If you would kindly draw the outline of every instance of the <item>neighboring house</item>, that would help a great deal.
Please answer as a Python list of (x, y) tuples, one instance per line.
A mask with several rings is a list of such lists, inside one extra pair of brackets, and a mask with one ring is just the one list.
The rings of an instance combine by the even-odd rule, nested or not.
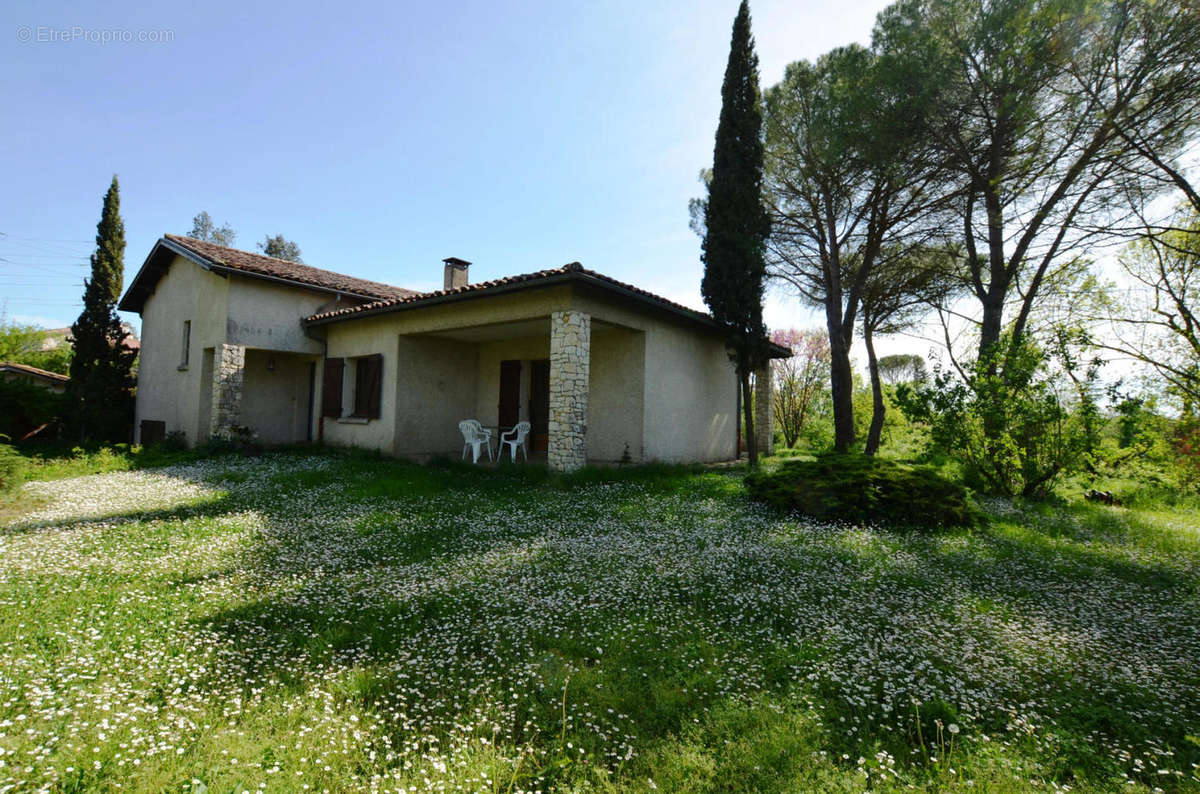
[(57, 393), (65, 393), (66, 386), (70, 379), (68, 376), (38, 368), (13, 362), (0, 362), (0, 378), (7, 380), (21, 380), (50, 390)]
[[(54, 350), (70, 344), (70, 336), (72, 329), (68, 327), (49, 329), (42, 332), (42, 340), (39, 349), (43, 351)], [(129, 323), (121, 323), (121, 327), (127, 334), (122, 345), (125, 349), (137, 351), (140, 347), (140, 341), (133, 326)]]
[[(709, 316), (573, 264), (477, 284), (468, 283), (468, 261), (450, 258), (443, 261), (444, 290), (422, 293), (168, 234), (155, 244), (118, 307), (142, 315), (135, 440), (145, 442), (177, 430), (192, 444), (246, 427), (267, 443), (311, 441), (376, 449), (391, 455), (420, 458), (461, 452), (460, 419), (472, 418), (499, 428), (530, 420), (534, 452), (544, 452), (551, 467), (570, 470), (590, 461), (715, 461), (735, 458), (738, 432), (736, 379), (718, 326)], [(762, 449), (770, 447), (770, 377), (761, 377), (759, 399)]]

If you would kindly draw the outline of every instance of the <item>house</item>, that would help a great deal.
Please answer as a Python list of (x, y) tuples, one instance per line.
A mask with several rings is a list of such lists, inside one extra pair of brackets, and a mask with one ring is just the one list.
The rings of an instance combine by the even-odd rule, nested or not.
[[(39, 348), (42, 351), (49, 351), (58, 349), (70, 344), (72, 330), (71, 326), (44, 330)], [(140, 347), (140, 342), (136, 331), (130, 323), (121, 323), (121, 328), (127, 334), (122, 343), (122, 347), (127, 350), (138, 351)]]
[(70, 379), (68, 376), (31, 366), (12, 362), (0, 362), (0, 378), (7, 380), (19, 380), (48, 389), (57, 393), (65, 392), (66, 386)]
[[(175, 235), (165, 235), (155, 244), (118, 306), (143, 317), (134, 440), (145, 443), (177, 430), (192, 444), (246, 427), (268, 444), (313, 441), (375, 449), (390, 455), (420, 458), (461, 452), (460, 419), (476, 418), (485, 425), (507, 427), (525, 419), (532, 424), (532, 450), (544, 453), (552, 468), (571, 469), (592, 461), (717, 461), (737, 456), (738, 388), (719, 326), (709, 316), (574, 264), (475, 284), (468, 282), (469, 262), (451, 257), (442, 262), (444, 290), (422, 293)], [(760, 445), (770, 447), (769, 378), (759, 378)]]

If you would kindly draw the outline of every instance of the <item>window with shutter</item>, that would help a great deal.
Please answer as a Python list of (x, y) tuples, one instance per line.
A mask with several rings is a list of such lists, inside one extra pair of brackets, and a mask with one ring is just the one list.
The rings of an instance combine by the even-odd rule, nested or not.
[(344, 359), (339, 358), (325, 359), (323, 374), (322, 405), (322, 416), (336, 418), (342, 415), (342, 388), (344, 364)]
[(382, 355), (378, 354), (361, 358), (356, 360), (355, 397), (354, 416), (362, 418), (376, 419), (380, 417), (380, 409), (382, 378)]

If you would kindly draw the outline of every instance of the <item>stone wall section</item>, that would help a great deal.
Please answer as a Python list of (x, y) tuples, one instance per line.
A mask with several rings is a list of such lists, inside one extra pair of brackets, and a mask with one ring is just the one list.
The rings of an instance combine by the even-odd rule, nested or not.
[(210, 435), (217, 436), (229, 433), (240, 424), (245, 366), (245, 346), (222, 344), (215, 352), (216, 359), (213, 369), (213, 380), (212, 413), (210, 427)]
[(548, 464), (553, 470), (568, 471), (584, 466), (587, 461), (587, 435), (591, 330), (591, 316), (581, 312), (566, 311), (551, 313), (549, 406), (548, 429)]
[(755, 373), (754, 419), (756, 444), (759, 455), (773, 455), (774, 426), (772, 366), (769, 361), (764, 367)]

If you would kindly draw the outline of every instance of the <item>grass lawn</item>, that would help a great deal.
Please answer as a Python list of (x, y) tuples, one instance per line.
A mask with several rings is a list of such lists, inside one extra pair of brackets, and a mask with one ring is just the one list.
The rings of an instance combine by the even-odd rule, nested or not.
[(538, 469), (419, 466), (367, 458), (279, 454), (253, 459), (226, 458), (32, 483), (0, 532), (0, 794), (12, 791), (566, 791), (1199, 790), (1200, 771), (1200, 520), (1183, 510), (1143, 512), (1080, 505), (1057, 509), (990, 502), (988, 528), (937, 535), (809, 524), (767, 512), (745, 500), (738, 473), (662, 468), (553, 477)]

